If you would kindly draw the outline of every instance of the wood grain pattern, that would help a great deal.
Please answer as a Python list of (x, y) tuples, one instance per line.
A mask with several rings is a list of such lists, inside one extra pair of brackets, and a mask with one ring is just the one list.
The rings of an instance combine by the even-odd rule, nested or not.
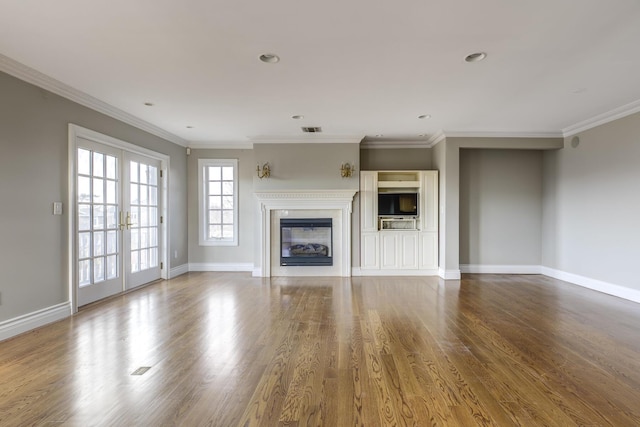
[[(287, 278), (255, 279), (244, 273), (191, 273), (83, 308), (76, 316), (0, 343), (0, 426), (62, 425), (67, 426), (569, 426), (638, 426), (640, 419), (640, 305), (566, 284), (543, 276), (465, 275), (463, 280), (444, 282), (436, 278)], [(130, 374), (143, 365), (152, 368), (138, 377)]]

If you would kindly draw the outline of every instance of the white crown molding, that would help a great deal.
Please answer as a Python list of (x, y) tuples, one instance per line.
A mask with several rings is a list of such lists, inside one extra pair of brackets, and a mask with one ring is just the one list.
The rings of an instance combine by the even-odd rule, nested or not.
[(563, 129), (562, 132), (563, 137), (569, 137), (593, 128), (636, 113), (640, 111), (640, 100), (638, 100), (595, 116), (589, 119), (585, 120)]
[(254, 149), (254, 144), (250, 142), (242, 141), (228, 142), (188, 142), (187, 146), (192, 149)]
[(545, 132), (519, 132), (497, 131), (443, 131), (443, 133), (446, 137), (457, 138), (455, 137), (466, 138), (472, 137), (475, 138), (563, 138), (564, 136), (561, 131)]
[(0, 54), (0, 70), (8, 74), (84, 106), (152, 134), (181, 146), (187, 146), (187, 141), (161, 128), (132, 115), (92, 96), (87, 94), (16, 61), (4, 55)]
[(434, 134), (427, 142), (429, 148), (431, 148), (443, 141), (446, 140), (446, 136), (444, 132), (440, 130)]
[(308, 134), (304, 134), (306, 135), (296, 136), (291, 135), (277, 136), (263, 135), (250, 137), (249, 139), (252, 143), (257, 144), (308, 144), (337, 143), (348, 143), (359, 144), (365, 136), (359, 135), (330, 135)]

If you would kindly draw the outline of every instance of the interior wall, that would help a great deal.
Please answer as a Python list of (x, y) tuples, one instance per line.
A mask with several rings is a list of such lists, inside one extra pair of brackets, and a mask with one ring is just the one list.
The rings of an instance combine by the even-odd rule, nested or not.
[[(68, 124), (72, 123), (139, 146), (170, 156), (169, 187), (169, 238), (170, 268), (186, 264), (188, 257), (187, 233), (186, 156), (184, 148), (13, 77), (0, 72), (0, 159), (0, 269), (2, 276), (0, 283), (0, 322), (69, 301), (67, 257), (68, 237)], [(52, 203), (58, 201), (64, 202), (62, 216), (52, 216)]]
[(543, 161), (544, 171), (543, 193), (544, 197), (543, 233), (543, 265), (550, 268), (640, 291), (640, 282), (633, 267), (640, 257), (640, 227), (637, 220), (640, 209), (640, 112), (578, 134), (579, 143), (575, 149), (572, 145), (573, 136), (566, 139), (564, 149), (545, 153)]
[(357, 190), (359, 186), (359, 176), (357, 172), (350, 178), (341, 178), (340, 167), (344, 162), (359, 164), (359, 144), (335, 143), (284, 143), (280, 144), (254, 144), (255, 161), (260, 164), (269, 163), (271, 167), (271, 176), (267, 179), (259, 179), (254, 172), (254, 186), (256, 191), (287, 190), (327, 189), (333, 190), (340, 189), (352, 189)]
[[(341, 178), (340, 166), (346, 162), (360, 164), (359, 143), (282, 143), (280, 144), (254, 144), (255, 161), (261, 165), (267, 162), (271, 165), (271, 177), (267, 179), (258, 179), (254, 172), (254, 191), (293, 190), (340, 190), (351, 189), (355, 191), (359, 190), (359, 167), (351, 178)], [(359, 266), (360, 249), (359, 242), (359, 198), (357, 192), (353, 202), (352, 225), (352, 266)], [(256, 256), (256, 265), (260, 264)]]
[(514, 150), (460, 149), (460, 264), (481, 265), (532, 265), (537, 266), (541, 264), (542, 202), (542, 151), (526, 150)]
[[(188, 159), (188, 217), (189, 263), (227, 264), (253, 264), (254, 258), (254, 248), (259, 242), (259, 236), (256, 236), (256, 221), (255, 217), (256, 203), (253, 178), (256, 174), (255, 170), (256, 164), (253, 149), (192, 149)], [(198, 159), (238, 159), (238, 207), (239, 211), (238, 224), (238, 246), (199, 246), (199, 239)]]
[(364, 148), (360, 150), (360, 170), (432, 170), (432, 148), (393, 148), (389, 149), (383, 148)]

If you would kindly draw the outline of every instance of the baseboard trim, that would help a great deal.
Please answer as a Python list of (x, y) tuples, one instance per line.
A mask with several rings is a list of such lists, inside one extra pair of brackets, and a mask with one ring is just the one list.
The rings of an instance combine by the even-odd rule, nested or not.
[(351, 273), (352, 277), (366, 277), (368, 276), (373, 277), (396, 276), (438, 276), (438, 270), (423, 270), (425, 269), (420, 270), (416, 269), (412, 270), (381, 269), (375, 270), (366, 269), (362, 269), (359, 267), (352, 267)]
[(438, 276), (444, 279), (445, 280), (460, 280), (461, 278), (461, 271), (459, 270), (445, 270), (441, 268), (438, 271)]
[(460, 269), (461, 273), (488, 274), (541, 274), (541, 265), (489, 265), (467, 264), (461, 264)]
[(4, 321), (0, 323), (0, 342), (7, 339), (34, 329), (66, 318), (72, 315), (71, 306), (69, 302), (65, 302), (14, 318)]
[(170, 269), (169, 274), (169, 279), (172, 279), (189, 272), (189, 264), (182, 264), (184, 265), (177, 266)]
[(635, 302), (640, 304), (640, 291), (598, 280), (542, 266), (541, 269), (541, 274), (586, 288)]
[(254, 272), (254, 264), (250, 263), (189, 263), (189, 271), (206, 272)]

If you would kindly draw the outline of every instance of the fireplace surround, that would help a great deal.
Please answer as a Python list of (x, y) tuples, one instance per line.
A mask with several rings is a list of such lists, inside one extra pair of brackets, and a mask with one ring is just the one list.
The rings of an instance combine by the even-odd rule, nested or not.
[[(258, 200), (260, 227), (259, 263), (254, 271), (254, 276), (262, 277), (281, 276), (334, 276), (351, 277), (351, 225), (352, 203), (356, 190), (312, 190), (284, 191), (261, 191), (255, 193)], [(280, 259), (281, 244), (280, 239), (280, 218), (331, 218), (333, 245), (332, 251), (333, 265), (315, 266), (280, 266)]]

